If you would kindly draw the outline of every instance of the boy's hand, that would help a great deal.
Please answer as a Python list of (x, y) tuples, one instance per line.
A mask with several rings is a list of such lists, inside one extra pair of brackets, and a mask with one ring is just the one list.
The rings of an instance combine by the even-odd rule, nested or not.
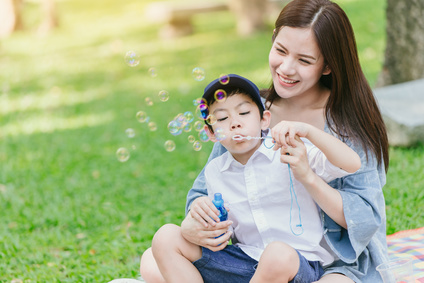
[(219, 215), (219, 211), (218, 210), (212, 202), (212, 200), (205, 196), (206, 197), (200, 197), (194, 200), (191, 206), (190, 212), (191, 216), (195, 219), (206, 228), (208, 229), (209, 225), (215, 226), (220, 220), (218, 216)]
[(274, 147), (274, 150), (278, 150), (280, 147), (285, 148), (289, 146), (295, 147), (295, 136), (303, 137), (307, 137), (309, 131), (310, 125), (305, 123), (299, 122), (286, 121), (282, 121), (274, 126), (271, 130), (271, 134), (276, 144)]

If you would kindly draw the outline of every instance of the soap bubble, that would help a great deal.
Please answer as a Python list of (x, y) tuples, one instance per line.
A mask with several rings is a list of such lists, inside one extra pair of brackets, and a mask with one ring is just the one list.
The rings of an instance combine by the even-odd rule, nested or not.
[(201, 104), (207, 104), (207, 103), (206, 99), (202, 98), (198, 98), (194, 100), (193, 101), (193, 105), (196, 106), (200, 105)]
[(116, 154), (118, 161), (122, 162), (126, 162), (130, 157), (130, 155), (129, 150), (123, 147), (119, 148), (118, 147), (118, 151), (117, 149)]
[(207, 119), (208, 113), (208, 108), (207, 104), (199, 104), (196, 108), (196, 116), (200, 119), (204, 120)]
[(189, 135), (188, 138), (189, 143), (193, 143), (195, 141), (195, 137), (193, 135)]
[(128, 51), (125, 55), (124, 60), (125, 58), (125, 61), (130, 67), (134, 67), (138, 65), (140, 63), (140, 59), (138, 54), (136, 52), (132, 51)]
[(205, 142), (209, 141), (209, 138), (205, 130), (203, 129), (199, 132), (198, 136), (199, 134), (199, 137), (200, 141)]
[(183, 131), (186, 132), (190, 132), (192, 129), (192, 125), (190, 123), (186, 123), (184, 127), (183, 126)]
[(130, 138), (133, 138), (135, 136), (135, 132), (134, 129), (130, 128), (129, 128), (125, 130), (126, 135)]
[(197, 81), (203, 81), (205, 78), (205, 70), (203, 68), (197, 67), (192, 70), (192, 74), (193, 78)]
[(136, 117), (139, 122), (142, 123), (146, 122), (146, 121), (148, 118), (147, 114), (143, 111), (139, 111), (136, 113)]
[(171, 152), (175, 150), (176, 146), (175, 142), (171, 140), (167, 140), (164, 145), (166, 150), (166, 151)]
[(215, 91), (214, 95), (215, 101), (220, 102), (225, 102), (226, 98), (227, 98), (227, 94), (225, 90), (219, 89)]
[(172, 120), (168, 125), (168, 129), (171, 134), (175, 136), (181, 134), (182, 130), (179, 126), (178, 122), (177, 122), (174, 120)]
[(194, 120), (194, 116), (192, 112), (188, 111), (187, 110), (184, 114), (185, 120), (189, 123), (190, 123)]
[(145, 100), (145, 101), (148, 106), (152, 106), (153, 104), (153, 102), (151, 98), (150, 97), (146, 97)]
[(169, 97), (169, 93), (165, 90), (161, 90), (158, 95), (159, 99), (163, 102), (164, 102), (168, 101)]
[(201, 145), (200, 141), (194, 141), (193, 144), (193, 149), (196, 151), (200, 151), (202, 147), (202, 143)]
[(203, 129), (204, 127), (204, 123), (203, 123), (200, 121), (196, 121), (194, 124), (194, 129), (197, 131), (199, 131)]
[(208, 115), (208, 116), (206, 120), (207, 123), (212, 126), (212, 125), (216, 124), (217, 120), (216, 116), (212, 114)]
[(220, 83), (223, 85), (227, 85), (229, 83), (230, 79), (230, 77), (229, 76), (225, 74), (221, 74), (219, 78)]
[(148, 126), (151, 132), (152, 131), (156, 131), (157, 130), (157, 126), (155, 122), (150, 122), (149, 121)]
[(157, 76), (157, 72), (155, 68), (154, 67), (150, 67), (152, 68), (149, 68), (148, 73), (149, 73), (151, 77), (156, 77)]
[(215, 136), (215, 137), (217, 140), (218, 141), (223, 141), (226, 137), (224, 130), (221, 128), (216, 128), (214, 132)]

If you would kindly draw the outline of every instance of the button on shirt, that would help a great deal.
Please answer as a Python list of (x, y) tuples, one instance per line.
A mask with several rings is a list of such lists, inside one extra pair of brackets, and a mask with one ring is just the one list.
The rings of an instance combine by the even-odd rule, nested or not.
[[(318, 207), (303, 185), (292, 177), (294, 190), (300, 207), (300, 213), (303, 229), (301, 235), (295, 235), (292, 231), (299, 234), (299, 210), (290, 193), (290, 182), (288, 165), (280, 162), (280, 152), (268, 148), (262, 144), (244, 166), (235, 160), (229, 152), (225, 153), (209, 162), (205, 169), (205, 176), (209, 198), (219, 191), (230, 208), (229, 219), (233, 221), (232, 228), (234, 232), (232, 242), (237, 245), (248, 255), (258, 261), (266, 246), (273, 241), (283, 241), (297, 250), (307, 259), (311, 261), (319, 261), (324, 266), (334, 262), (334, 255), (321, 245), (321, 241), (325, 241), (323, 237), (323, 231)], [(306, 139), (302, 139), (306, 147), (311, 168), (316, 174), (327, 182), (347, 175), (347, 172), (331, 164), (322, 152)]]

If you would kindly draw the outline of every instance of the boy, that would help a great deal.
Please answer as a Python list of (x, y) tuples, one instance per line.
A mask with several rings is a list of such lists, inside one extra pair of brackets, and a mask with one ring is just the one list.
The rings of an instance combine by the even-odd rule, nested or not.
[[(208, 107), (203, 110), (203, 117), (213, 116), (217, 119), (208, 119), (217, 122), (212, 125), (206, 126), (211, 140), (216, 140), (215, 131), (221, 127), (220, 134), (227, 136), (220, 143), (229, 151), (210, 161), (205, 170), (205, 175), (209, 197), (218, 191), (230, 205), (229, 219), (232, 223), (232, 243), (216, 253), (186, 241), (181, 235), (180, 227), (170, 224), (163, 226), (155, 235), (152, 245), (152, 251), (164, 279), (169, 282), (249, 282), (252, 278), (263, 251), (271, 243), (280, 242), (288, 246), (287, 253), (281, 255), (291, 263), (277, 268), (284, 268), (286, 276), (282, 281), (311, 282), (319, 279), (323, 272), (322, 266), (331, 263), (334, 259), (333, 255), (320, 245), (323, 240), (323, 231), (315, 203), (300, 181), (311, 173), (309, 164), (316, 173), (327, 182), (354, 172), (360, 168), (359, 156), (346, 145), (336, 138), (307, 124), (291, 122), (282, 122), (273, 129), (273, 140), (287, 139), (288, 146), (282, 141), (272, 150), (265, 146), (260, 138), (269, 138), (270, 111), (265, 110), (257, 87), (250, 81), (237, 75), (228, 75), (229, 83), (224, 85), (218, 80), (212, 81), (205, 89), (203, 97), (207, 102)], [(298, 180), (291, 178), (288, 165), (279, 161), (285, 159), (286, 154), (290, 154), (293, 174)], [(223, 89), (227, 94), (226, 100), (215, 101), (215, 91)], [(200, 212), (201, 217), (208, 217), (206, 212)], [(293, 209), (293, 200), (299, 205)], [(316, 143), (320, 148), (315, 147), (311, 142)], [(306, 138), (302, 140), (294, 135)]]

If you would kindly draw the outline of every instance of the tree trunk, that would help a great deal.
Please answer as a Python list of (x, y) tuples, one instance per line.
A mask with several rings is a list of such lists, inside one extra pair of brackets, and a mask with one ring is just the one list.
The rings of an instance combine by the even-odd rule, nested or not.
[(236, 16), (237, 22), (237, 30), (239, 35), (246, 36), (250, 35), (255, 32), (264, 28), (265, 24), (265, 14), (267, 6), (267, 1), (263, 0), (230, 0), (230, 8)]
[(0, 0), (0, 39), (8, 36), (15, 31), (22, 28), (22, 24), (20, 14), (21, 4), (21, 0)]
[(377, 87), (394, 84), (424, 78), (424, 0), (387, 0), (387, 6), (386, 15), (387, 23), (386, 32), (387, 36), (386, 43), (385, 60), (382, 71), (377, 82)]

